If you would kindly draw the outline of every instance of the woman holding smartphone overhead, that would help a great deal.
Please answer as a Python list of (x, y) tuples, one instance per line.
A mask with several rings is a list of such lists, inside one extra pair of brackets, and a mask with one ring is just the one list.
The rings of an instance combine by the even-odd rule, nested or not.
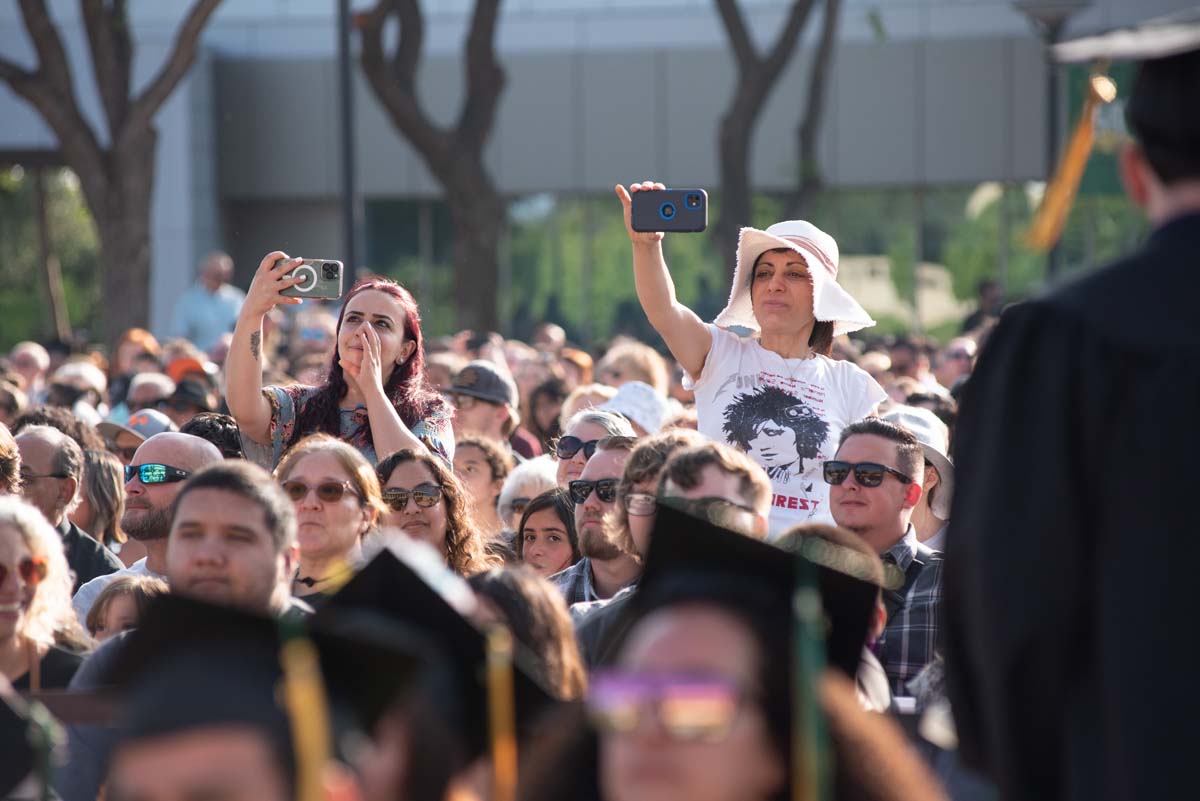
[(661, 183), (647, 182), (616, 188), (632, 245), (636, 291), (647, 316), (685, 372), (684, 387), (695, 391), (699, 430), (706, 436), (742, 449), (767, 471), (775, 488), (769, 527), (773, 535), (799, 523), (829, 521), (828, 488), (821, 476), (822, 461), (834, 455), (842, 428), (873, 413), (887, 394), (867, 373), (851, 363), (830, 358), (833, 337), (875, 325), (864, 309), (836, 282), (839, 254), (835, 239), (806, 221), (779, 222), (765, 230), (742, 227), (729, 302), (713, 323), (706, 323), (679, 301), (662, 251), (663, 232), (634, 232), (631, 223), (631, 193), (663, 190)]
[(262, 387), (262, 326), (265, 315), (277, 305), (301, 303), (300, 299), (281, 294), (306, 279), (287, 275), (301, 261), (276, 250), (264, 257), (254, 277), (237, 321), (227, 363), (227, 403), (239, 425), (246, 457), (272, 469), (290, 446), (311, 433), (325, 432), (355, 446), (371, 464), (401, 449), (425, 450), (449, 463), (454, 451), (450, 408), (441, 395), (425, 385), (421, 326), (418, 308), (410, 293), (399, 284), (378, 276), (360, 280), (346, 295), (337, 321), (336, 345), (325, 382), (318, 386)]

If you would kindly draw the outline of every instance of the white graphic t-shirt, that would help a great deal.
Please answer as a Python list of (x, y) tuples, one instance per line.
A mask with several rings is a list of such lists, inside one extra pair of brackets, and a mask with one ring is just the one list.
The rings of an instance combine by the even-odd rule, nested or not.
[(887, 393), (863, 370), (852, 363), (817, 355), (807, 359), (786, 359), (762, 347), (755, 338), (743, 337), (709, 324), (713, 342), (700, 377), (685, 376), (684, 386), (695, 391), (699, 430), (704, 435), (742, 450), (767, 471), (774, 488), (770, 518), (770, 536), (775, 536), (800, 523), (833, 523), (828, 506), (828, 486), (822, 478), (822, 462), (834, 457), (842, 429), (874, 412)]

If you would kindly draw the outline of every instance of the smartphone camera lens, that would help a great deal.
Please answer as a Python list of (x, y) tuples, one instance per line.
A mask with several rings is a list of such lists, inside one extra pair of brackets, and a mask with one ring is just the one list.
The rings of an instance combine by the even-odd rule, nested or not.
[(674, 204), (669, 202), (661, 204), (659, 212), (662, 218), (666, 220), (672, 220), (676, 213), (676, 208)]
[(693, 193), (686, 196), (686, 206), (690, 209), (699, 209), (701, 205), (701, 195)]
[(338, 266), (336, 263), (328, 262), (323, 264), (322, 269), (324, 280), (336, 280), (338, 276)]

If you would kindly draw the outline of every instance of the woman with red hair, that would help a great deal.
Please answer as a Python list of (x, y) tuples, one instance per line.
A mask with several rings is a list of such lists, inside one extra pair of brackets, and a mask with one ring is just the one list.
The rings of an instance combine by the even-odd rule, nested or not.
[(305, 279), (287, 275), (301, 262), (278, 251), (268, 254), (260, 263), (237, 321), (227, 362), (227, 403), (240, 428), (246, 457), (272, 468), (291, 445), (310, 434), (322, 431), (354, 445), (372, 464), (401, 449), (425, 450), (449, 463), (454, 451), (450, 409), (443, 397), (424, 383), (424, 357), (419, 312), (416, 302), (404, 287), (378, 275), (361, 280), (346, 294), (337, 324), (335, 349), (325, 382), (318, 386), (262, 387), (262, 320), (275, 305), (300, 303), (300, 299), (280, 294)]

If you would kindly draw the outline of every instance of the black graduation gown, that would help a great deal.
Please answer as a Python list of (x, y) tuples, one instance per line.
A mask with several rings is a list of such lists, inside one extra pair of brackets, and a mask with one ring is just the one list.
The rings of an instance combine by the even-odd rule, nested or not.
[(1180, 737), (1196, 725), (1196, 661), (1180, 653), (1195, 627), (1196, 582), (1188, 579), (1200, 563), (1200, 213), (1175, 219), (1154, 232), (1137, 253), (1041, 298), (1005, 311), (967, 387), (955, 445), (958, 486), (947, 540), (944, 643), (948, 683), (964, 759), (996, 780), (1006, 799), (1140, 799), (1181, 797), (1196, 790), (1183, 773), (1194, 736)]

